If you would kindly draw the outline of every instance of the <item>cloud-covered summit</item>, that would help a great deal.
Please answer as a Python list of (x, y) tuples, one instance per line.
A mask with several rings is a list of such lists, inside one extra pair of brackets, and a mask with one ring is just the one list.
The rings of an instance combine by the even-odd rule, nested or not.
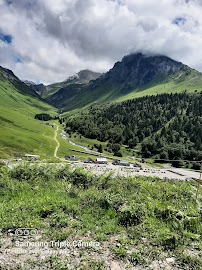
[[(0, 0), (0, 50), (0, 65), (12, 69), (18, 77), (34, 81), (39, 80), (45, 83), (50, 83), (63, 80), (81, 70), (86, 69), (101, 72), (107, 71), (116, 61), (120, 60), (123, 56), (133, 52), (142, 52), (148, 54), (163, 54), (197, 69), (202, 72), (202, 2), (198, 0), (114, 0), (43, 0)], [(7, 43), (5, 37), (10, 37)]]

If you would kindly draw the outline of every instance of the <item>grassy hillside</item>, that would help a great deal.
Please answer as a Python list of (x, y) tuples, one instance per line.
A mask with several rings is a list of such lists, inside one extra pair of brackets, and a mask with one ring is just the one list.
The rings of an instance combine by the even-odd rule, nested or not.
[[(13, 156), (17, 156), (21, 154), (26, 154), (26, 153), (39, 155), (43, 158), (53, 158), (56, 142), (54, 138), (56, 126), (59, 125), (58, 120), (53, 120), (45, 122), (34, 119), (34, 116), (39, 113), (47, 113), (52, 116), (57, 115), (57, 110), (44, 102), (40, 98), (35, 92), (31, 90), (15, 76), (11, 73), (7, 73), (7, 70), (1, 68), (0, 73), (0, 113), (1, 111), (0, 120), (0, 158), (7, 158)], [(74, 147), (67, 141), (61, 138), (60, 134), (62, 126), (60, 126), (57, 138), (60, 144), (58, 151), (58, 157), (62, 158), (66, 155), (73, 155), (76, 153), (68, 149), (73, 148), (77, 150), (83, 150), (82, 148)], [(85, 159), (91, 155), (80, 154), (81, 159)]]
[(1, 68), (0, 71), (0, 109), (1, 113), (0, 118), (0, 157), (3, 158), (8, 157), (12, 155), (28, 153), (33, 154), (44, 154), (48, 156), (53, 154), (55, 144), (53, 140), (54, 133), (54, 129), (34, 119), (35, 114), (43, 112), (51, 114), (52, 116), (57, 114), (57, 110), (42, 101), (38, 95), (33, 91), (31, 90), (14, 75), (11, 71)]
[(189, 92), (200, 91), (202, 90), (202, 73), (199, 72), (169, 58), (161, 56), (147, 57), (138, 54), (125, 57), (121, 62), (117, 62), (111, 70), (103, 75), (99, 78), (85, 85), (81, 85), (80, 89), (71, 86), (59, 88), (63, 86), (57, 83), (54, 87), (54, 94), (48, 97), (47, 101), (51, 104), (65, 111), (69, 111), (77, 109), (84, 109), (93, 104), (102, 104), (106, 103), (119, 102), (134, 98), (141, 97), (148, 95), (155, 95), (163, 93), (179, 93), (185, 91)]
[[(145, 88), (145, 86), (137, 88), (135, 91), (130, 93), (123, 97), (119, 97), (115, 100), (119, 102), (134, 98), (142, 97), (148, 95), (155, 95), (165, 93), (178, 93), (186, 91), (192, 93), (197, 91), (198, 92), (202, 91), (202, 74), (195, 70), (189, 69), (188, 67), (188, 73), (180, 74), (179, 73), (174, 76), (173, 75), (168, 78), (165, 82), (161, 82), (161, 80), (160, 79), (155, 82), (148, 84)], [(112, 98), (113, 100), (113, 95)]]
[(46, 86), (46, 91), (43, 92), (42, 97), (42, 98), (46, 99), (44, 98), (48, 98), (48, 96), (50, 96), (57, 92), (58, 91), (62, 88), (64, 88), (65, 85), (64, 82), (60, 82), (62, 83), (56, 83), (49, 85)]
[[(85, 87), (85, 84), (79, 83), (75, 83), (71, 84), (68, 84), (58, 89), (58, 84), (56, 85), (56, 89), (55, 87), (48, 90), (49, 92), (50, 90), (49, 95), (51, 92), (54, 94), (48, 96), (46, 99), (46, 101), (55, 107), (58, 107), (58, 104), (60, 104), (59, 108), (62, 108), (66, 106), (66, 101), (71, 102), (71, 100), (74, 100), (75, 95), (78, 96), (80, 92), (82, 92), (83, 87)], [(53, 93), (56, 92), (55, 94)], [(55, 91), (53, 92), (51, 91)], [(59, 90), (56, 90), (57, 89)]]
[(36, 120), (34, 120), (34, 115), (41, 112), (51, 113), (52, 115), (57, 113), (55, 109), (41, 101), (36, 97), (22, 93), (11, 84), (7, 81), (0, 80), (0, 109), (1, 113), (0, 120), (0, 157), (7, 157), (13, 154), (18, 153), (30, 153), (45, 154), (50, 155), (53, 150), (49, 140), (51, 140), (53, 136), (52, 128), (40, 123)]
[(160, 77), (149, 83), (138, 87), (131, 83), (127, 84), (126, 90), (123, 91), (125, 84), (114, 87), (111, 81), (106, 82), (91, 92), (87, 87), (81, 92), (71, 100), (66, 101), (66, 106), (64, 106), (65, 102), (63, 99), (62, 108), (64, 110), (85, 109), (94, 104), (103, 104), (115, 102), (120, 102), (135, 98), (141, 97), (149, 95), (155, 95), (165, 93), (178, 93), (186, 91), (191, 93), (197, 90), (198, 92), (202, 91), (202, 74), (194, 70), (190, 70), (189, 75), (184, 75), (180, 78), (180, 74), (170, 76), (166, 78)]
[[(196, 200), (196, 183), (172, 180), (164, 181), (157, 178), (142, 177), (130, 178), (119, 177), (115, 178), (109, 177), (99, 177), (77, 170), (73, 172), (67, 167), (63, 168), (51, 167), (35, 167), (19, 167), (8, 171), (4, 167), (0, 173), (0, 226), (3, 232), (0, 236), (1, 256), (7, 256), (1, 269), (8, 269), (9, 262), (13, 263), (13, 269), (30, 269), (41, 266), (35, 269), (108, 269), (112, 260), (119, 264), (126, 270), (136, 266), (140, 269), (161, 269), (157, 266), (162, 263), (165, 269), (170, 269), (171, 265), (175, 269), (199, 270), (202, 266), (200, 254), (202, 248), (200, 239), (201, 225), (200, 201), (202, 194), (200, 189)], [(15, 247), (16, 241), (26, 242), (28, 240), (15, 237), (15, 229), (22, 228), (36, 228), (38, 232), (38, 238), (29, 239), (29, 241), (45, 242), (56, 241), (62, 242), (67, 241), (72, 244), (73, 241), (94, 242), (99, 242), (100, 247), (96, 248), (92, 247), (88, 248), (76, 247), (64, 248), (61, 250), (69, 252), (69, 256), (65, 257), (61, 255), (44, 255), (44, 247), (39, 247), (37, 253), (28, 254), (24, 255), (19, 247)], [(58, 248), (48, 246), (50, 250), (58, 250)], [(172, 258), (172, 263), (167, 263), (167, 258)], [(22, 250), (33, 250), (29, 247)], [(21, 263), (17, 268), (17, 262)], [(11, 251), (6, 253), (6, 249)]]
[[(69, 94), (62, 98), (66, 100), (68, 99), (75, 95), (77, 91), (75, 91), (83, 85), (88, 84), (89, 81), (97, 79), (102, 74), (88, 70), (82, 70), (76, 74), (75, 75), (70, 77), (66, 80), (65, 81), (56, 83), (49, 85), (46, 86), (46, 91), (43, 92), (42, 97), (47, 99), (50, 102), (54, 101), (53, 102), (54, 104), (55, 95), (53, 95), (59, 91), (60, 91), (59, 96), (61, 96), (65, 94), (64, 91), (67, 91), (68, 93)], [(63, 107), (62, 103), (60, 107)], [(50, 99), (48, 98), (49, 96), (50, 98)], [(56, 97), (58, 96), (57, 94)], [(53, 96), (52, 98), (50, 97)]]

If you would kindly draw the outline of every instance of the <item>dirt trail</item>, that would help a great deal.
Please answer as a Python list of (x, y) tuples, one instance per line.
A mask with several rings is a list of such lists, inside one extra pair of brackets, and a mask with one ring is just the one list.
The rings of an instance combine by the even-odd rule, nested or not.
[(55, 140), (57, 144), (57, 145), (54, 152), (54, 157), (57, 158), (58, 158), (57, 153), (60, 146), (60, 144), (58, 140), (57, 139), (57, 133), (59, 128), (58, 124), (57, 127), (55, 131), (54, 141)]

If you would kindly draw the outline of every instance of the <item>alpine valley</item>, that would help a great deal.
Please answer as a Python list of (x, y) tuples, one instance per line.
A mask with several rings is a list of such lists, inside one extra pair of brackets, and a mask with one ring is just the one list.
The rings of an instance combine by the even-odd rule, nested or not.
[[(202, 156), (202, 73), (164, 56), (146, 56), (139, 53), (126, 56), (106, 73), (102, 74), (88, 70), (83, 70), (62, 82), (49, 85), (37, 84), (27, 80), (23, 82), (7, 69), (0, 66), (0, 253), (0, 269), (16, 270), (45, 269), (94, 269), (98, 270), (145, 269), (200, 270), (202, 266), (201, 257), (201, 204), (202, 192), (199, 178)], [(33, 231), (35, 235), (26, 236)]]
[[(56, 83), (50, 85), (36, 84), (30, 81), (21, 81), (11, 71), (4, 68), (0, 68), (0, 87), (1, 117), (1, 141), (0, 148), (2, 157), (12, 155), (17, 152), (23, 153), (30, 152), (46, 156), (52, 156), (54, 151), (49, 141), (52, 133), (51, 128), (47, 129), (47, 125), (40, 125), (34, 118), (36, 114), (50, 114), (52, 119), (59, 117), (68, 134), (77, 133), (84, 136), (87, 140), (84, 146), (97, 144), (91, 140), (100, 140), (104, 153), (122, 156), (133, 155), (122, 149), (122, 145), (134, 150), (138, 157), (174, 159), (190, 159), (201, 160), (202, 116), (201, 100), (202, 80), (202, 73), (165, 56), (158, 55), (154, 56), (135, 53), (124, 57), (121, 62), (115, 63), (114, 67), (107, 72), (102, 74), (88, 70), (83, 70), (62, 82)], [(63, 140), (67, 150), (71, 147)], [(61, 157), (63, 157), (65, 151), (61, 151)], [(191, 129), (187, 128), (191, 124)]]

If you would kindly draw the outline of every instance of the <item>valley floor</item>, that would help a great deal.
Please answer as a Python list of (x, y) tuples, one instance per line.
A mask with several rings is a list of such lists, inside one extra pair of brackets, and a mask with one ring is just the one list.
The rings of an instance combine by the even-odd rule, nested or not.
[[(83, 163), (82, 161), (78, 161), (74, 162), (64, 161), (64, 159), (58, 159), (57, 163), (53, 163), (48, 163), (49, 166), (55, 166), (55, 164), (58, 166), (63, 167), (67, 165), (71, 167), (73, 171), (74, 170), (79, 168), (85, 170), (83, 171), (89, 172), (95, 175), (105, 175), (112, 174), (114, 177), (119, 176), (129, 177), (142, 176), (156, 177), (167, 180), (169, 179), (180, 180), (187, 180), (200, 179), (200, 172), (195, 171), (181, 168), (168, 167), (162, 168), (158, 167), (152, 168), (147, 165), (143, 164), (144, 167), (141, 169), (134, 167), (131, 165), (126, 167), (118, 165), (114, 165), (108, 161), (108, 164), (103, 164)], [(47, 165), (47, 163), (38, 161), (39, 162), (11, 161), (6, 161), (7, 166), (11, 169), (23, 165), (28, 164), (34, 166), (36, 165), (39, 166)]]
[(200, 179), (200, 173), (195, 171), (188, 170), (180, 168), (150, 168), (148, 167), (141, 170), (137, 168), (131, 166), (129, 167), (124, 167), (117, 165), (112, 165), (111, 163), (105, 164), (84, 164), (81, 162), (79, 162), (75, 164), (69, 164), (71, 167), (76, 168), (82, 167), (85, 171), (89, 171), (96, 175), (106, 175), (110, 173), (113, 173), (115, 177), (116, 176), (133, 177), (138, 176), (146, 176), (157, 177), (161, 179), (168, 179), (183, 180), (187, 180), (191, 178), (194, 179)]

